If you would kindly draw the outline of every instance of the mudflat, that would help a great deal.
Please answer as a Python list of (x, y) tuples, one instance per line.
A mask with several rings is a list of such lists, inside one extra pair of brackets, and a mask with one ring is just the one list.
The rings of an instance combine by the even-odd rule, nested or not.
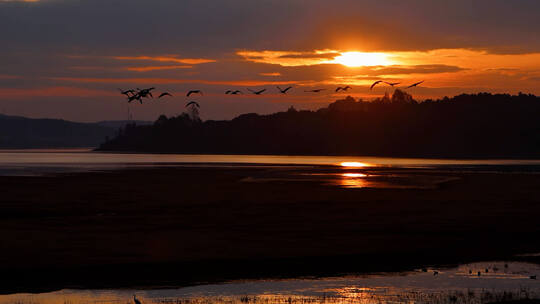
[[(0, 272), (2, 276), (1, 292), (38, 291), (65, 288), (103, 288), (176, 286), (227, 280), (272, 277), (323, 276), (365, 272), (396, 271), (436, 264), (451, 264), (492, 259), (509, 259), (520, 253), (540, 252), (540, 174), (517, 172), (478, 172), (458, 170), (444, 172), (420, 169), (382, 169), (379, 174), (411, 174), (425, 178), (443, 175), (450, 178), (433, 188), (372, 188), (348, 189), (318, 181), (279, 178), (313, 171), (313, 167), (237, 166), (221, 167), (185, 167), (128, 169), (104, 172), (71, 173), (43, 176), (0, 177)], [(324, 171), (340, 170), (335, 168), (318, 168)]]

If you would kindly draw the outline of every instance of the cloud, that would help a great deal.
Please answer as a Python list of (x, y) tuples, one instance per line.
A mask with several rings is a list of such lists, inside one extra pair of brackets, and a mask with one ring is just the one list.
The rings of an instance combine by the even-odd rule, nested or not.
[(199, 79), (186, 79), (164, 78), (80, 78), (58, 77), (53, 77), (52, 80), (65, 82), (86, 83), (95, 83), (118, 84), (135, 84), (139, 85), (144, 84), (148, 85), (149, 84), (194, 84), (217, 85), (250, 86), (259, 86), (281, 84), (294, 84), (298, 81), (275, 81), (253, 80), (224, 80), (220, 81)]
[(415, 74), (423, 74), (446, 73), (453, 73), (461, 71), (468, 70), (457, 66), (453, 66), (441, 64), (432, 64), (430, 65), (425, 65), (403, 66), (397, 66), (381, 67), (375, 68), (365, 71), (366, 75), (376, 75), (374, 76), (383, 75), (404, 74), (408, 75)]
[(326, 52), (322, 51), (300, 52), (296, 51), (284, 51), (264, 50), (262, 51), (246, 50), (237, 51), (236, 54), (248, 61), (260, 63), (277, 64), (283, 66), (298, 66), (322, 64), (339, 55), (336, 51), (330, 51)]
[(124, 68), (129, 71), (142, 72), (157, 71), (166, 70), (185, 69), (190, 69), (194, 67), (192, 66), (185, 65), (181, 66), (174, 65), (172, 66), (152, 66), (134, 67), (130, 67)]
[(262, 72), (260, 73), (259, 74), (259, 75), (264, 76), (270, 76), (275, 77), (282, 76), (282, 74), (278, 72)]
[(112, 59), (120, 60), (141, 61), (171, 62), (194, 65), (199, 64), (210, 63), (217, 61), (213, 59), (195, 58), (182, 58), (163, 56), (116, 56)]

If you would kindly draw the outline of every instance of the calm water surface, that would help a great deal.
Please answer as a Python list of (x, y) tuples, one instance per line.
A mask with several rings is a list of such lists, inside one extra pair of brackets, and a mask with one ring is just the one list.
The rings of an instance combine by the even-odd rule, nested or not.
[(487, 303), (504, 299), (540, 298), (540, 281), (530, 278), (540, 273), (540, 266), (533, 264), (514, 262), (487, 262), (470, 264), (448, 269), (426, 269), (394, 274), (378, 274), (317, 279), (274, 280), (237, 282), (172, 289), (138, 290), (63, 290), (56, 292), (40, 294), (17, 294), (0, 296), (0, 304), (16, 303), (21, 304), (41, 304), (64, 303), (78, 304), (87, 303), (133, 303), (133, 294), (143, 303), (226, 303), (230, 304), (255, 303), (350, 303), (354, 304), (373, 303)]
[(34, 150), (0, 150), (0, 174), (5, 175), (13, 174), (54, 172), (100, 170), (152, 166), (170, 166), (193, 165), (221, 166), (228, 165), (303, 165), (326, 166), (337, 166), (353, 168), (378, 167), (396, 167), (425, 168), (441, 166), (540, 166), (540, 160), (465, 160), (406, 158), (362, 157), (354, 156), (350, 157), (344, 156), (287, 156), (257, 155), (194, 155), (172, 154), (137, 154), (92, 152), (88, 149), (36, 149)]

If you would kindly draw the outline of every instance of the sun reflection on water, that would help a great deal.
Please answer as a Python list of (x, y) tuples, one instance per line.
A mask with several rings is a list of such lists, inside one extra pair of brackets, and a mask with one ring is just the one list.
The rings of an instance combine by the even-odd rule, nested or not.
[(364, 188), (368, 186), (368, 184), (365, 178), (367, 176), (366, 174), (358, 173), (343, 173), (342, 175), (341, 173), (341, 178), (339, 181), (340, 186), (346, 188)]
[(340, 166), (345, 167), (358, 168), (367, 167), (371, 166), (369, 164), (361, 162), (342, 162), (341, 161)]

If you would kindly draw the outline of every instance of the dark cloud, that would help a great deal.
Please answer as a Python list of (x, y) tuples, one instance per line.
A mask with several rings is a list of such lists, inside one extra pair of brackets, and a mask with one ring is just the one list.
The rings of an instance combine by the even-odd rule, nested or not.
[(0, 27), (6, 47), (15, 49), (40, 47), (44, 50), (74, 50), (87, 52), (136, 54), (143, 53), (178, 53), (182, 55), (206, 54), (213, 55), (216, 51), (225, 52), (237, 49), (301, 49), (344, 48), (362, 45), (368, 49), (391, 50), (417, 50), (464, 47), (488, 49), (497, 52), (519, 52), (538, 51), (540, 47), (540, 20), (538, 16), (540, 2), (533, 0), (521, 0), (517, 6), (514, 2), (502, 0), (450, 1), (414, 0), (409, 1), (341, 0), (332, 1), (314, 0), (308, 2), (300, 0), (283, 1), (279, 0), (239, 0), (223, 1), (201, 0), (158, 0), (149, 2), (145, 0), (43, 0), (37, 3), (0, 2)]

